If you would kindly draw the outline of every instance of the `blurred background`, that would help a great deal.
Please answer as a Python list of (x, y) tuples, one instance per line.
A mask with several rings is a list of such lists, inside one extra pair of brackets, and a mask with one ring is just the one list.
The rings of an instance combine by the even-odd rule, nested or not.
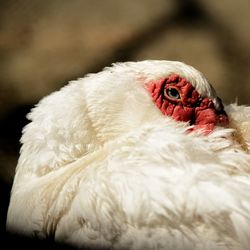
[(87, 73), (99, 71), (113, 62), (133, 60), (156, 59), (179, 60), (187, 63), (202, 71), (216, 89), (220, 97), (227, 103), (238, 101), (239, 104), (250, 104), (250, 34), (249, 30), (250, 18), (250, 0), (229, 0), (225, 1), (211, 0), (76, 0), (4, 0), (0, 2), (0, 177), (1, 235), (14, 239), (4, 233), (4, 228), (9, 197), (20, 146), (19, 141), (22, 128), (27, 122), (25, 116), (33, 105), (38, 102), (41, 98), (65, 85), (68, 81), (82, 77)]

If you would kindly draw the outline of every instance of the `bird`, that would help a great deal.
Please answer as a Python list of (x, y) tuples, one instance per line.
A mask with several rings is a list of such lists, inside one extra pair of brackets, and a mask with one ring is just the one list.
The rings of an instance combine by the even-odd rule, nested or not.
[(43, 98), (31, 111), (27, 116), (30, 121), (25, 127), (21, 139), (21, 148), (12, 188), (6, 226), (8, 231), (41, 239), (51, 238), (58, 242), (79, 248), (110, 249), (204, 250), (247, 250), (250, 246), (250, 129), (250, 107), (234, 103), (225, 105), (204, 75), (193, 67), (183, 62), (162, 60), (146, 60), (115, 63), (99, 72), (88, 74), (84, 77), (71, 81), (59, 90)]

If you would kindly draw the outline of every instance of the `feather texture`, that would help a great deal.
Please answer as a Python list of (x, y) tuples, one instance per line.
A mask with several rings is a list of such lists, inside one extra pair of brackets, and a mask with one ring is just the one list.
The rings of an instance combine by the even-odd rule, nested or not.
[[(45, 98), (36, 106), (28, 116), (31, 121), (24, 130), (21, 142), (23, 144), (16, 172), (8, 214), (7, 224), (8, 230), (44, 238), (51, 234), (56, 240), (81, 247), (100, 247), (118, 249), (171, 249), (248, 250), (250, 245), (250, 174), (250, 156), (234, 136), (235, 131), (245, 123), (250, 123), (250, 111), (248, 107), (230, 105), (225, 108), (236, 125), (231, 128), (218, 127), (205, 137), (200, 131), (186, 133), (191, 128), (187, 122), (178, 122), (169, 117), (164, 116), (153, 104), (150, 96), (143, 86), (145, 82), (175, 73), (189, 80), (199, 93), (212, 99), (216, 106), (218, 100), (214, 90), (201, 73), (191, 67), (179, 62), (159, 61), (118, 63), (100, 72), (72, 82), (67, 86)], [(242, 140), (247, 144), (250, 140), (241, 129)]]

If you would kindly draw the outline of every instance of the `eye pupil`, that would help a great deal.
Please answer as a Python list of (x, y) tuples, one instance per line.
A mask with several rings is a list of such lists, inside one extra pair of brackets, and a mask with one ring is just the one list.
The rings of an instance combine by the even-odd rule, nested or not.
[(171, 89), (167, 89), (167, 94), (170, 98), (179, 99), (180, 99), (180, 95), (177, 89), (173, 88), (169, 88)]

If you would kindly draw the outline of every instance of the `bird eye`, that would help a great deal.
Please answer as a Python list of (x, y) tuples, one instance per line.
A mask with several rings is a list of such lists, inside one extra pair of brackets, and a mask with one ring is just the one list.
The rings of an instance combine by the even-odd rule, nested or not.
[(165, 95), (166, 95), (172, 99), (180, 99), (180, 95), (177, 89), (175, 88), (170, 88), (165, 90)]

